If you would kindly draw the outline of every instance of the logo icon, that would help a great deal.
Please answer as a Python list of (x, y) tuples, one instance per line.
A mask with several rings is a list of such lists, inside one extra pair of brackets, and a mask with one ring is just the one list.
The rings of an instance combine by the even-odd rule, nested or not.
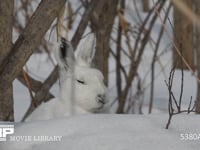
[(7, 135), (14, 134), (14, 125), (12, 125), (0, 124), (0, 141), (6, 141), (6, 139)]

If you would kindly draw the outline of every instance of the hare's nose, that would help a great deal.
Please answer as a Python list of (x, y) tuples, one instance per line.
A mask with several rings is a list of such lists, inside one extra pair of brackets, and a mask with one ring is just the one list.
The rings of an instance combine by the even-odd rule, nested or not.
[(103, 104), (105, 104), (105, 95), (103, 94), (99, 94), (97, 95), (98, 99), (98, 103), (99, 102)]

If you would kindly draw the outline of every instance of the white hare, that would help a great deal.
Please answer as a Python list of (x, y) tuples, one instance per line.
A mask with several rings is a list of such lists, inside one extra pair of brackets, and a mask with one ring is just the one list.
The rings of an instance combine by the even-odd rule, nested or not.
[(42, 120), (46, 120), (54, 118), (76, 114), (93, 113), (97, 112), (103, 108), (105, 101), (106, 88), (103, 81), (103, 77), (102, 73), (98, 70), (90, 66), (91, 60), (91, 56), (90, 56), (93, 46), (94, 35), (90, 34), (86, 40), (84, 48), (79, 52), (77, 59), (75, 59), (74, 52), (71, 43), (67, 41), (63, 38), (61, 39), (61, 43), (57, 52), (56, 56), (60, 70), (61, 84), (61, 89), (59, 97), (53, 99), (45, 103), (43, 103), (24, 121)]

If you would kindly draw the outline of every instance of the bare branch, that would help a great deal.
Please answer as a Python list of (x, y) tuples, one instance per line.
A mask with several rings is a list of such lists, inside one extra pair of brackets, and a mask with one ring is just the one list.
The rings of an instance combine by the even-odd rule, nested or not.
[[(46, 32), (57, 15), (57, 14), (61, 8), (65, 3), (66, 0), (55, 0), (57, 1), (51, 0), (42, 0), (35, 12), (32, 16), (29, 22), (22, 33), (17, 40), (13, 46), (12, 46), (10, 54), (4, 59), (3, 63), (0, 64), (0, 85), (4, 85), (4, 87), (0, 87), (0, 91), (5, 91), (8, 87), (11, 82), (15, 79), (30, 56), (34, 51)], [(3, 95), (0, 95), (0, 99), (2, 99)]]
[[(150, 100), (149, 109), (149, 113), (153, 112), (152, 111), (153, 104), (154, 92), (154, 78), (155, 74), (154, 76), (155, 72), (155, 63), (157, 59), (157, 55), (161, 39), (164, 31), (164, 28), (163, 25), (158, 36), (158, 39), (156, 44), (154, 53), (153, 58), (151, 65), (151, 70), (152, 68), (151, 73), (151, 89)], [(165, 24), (169, 14), (171, 7), (171, 3), (168, 7), (166, 14), (165, 13), (164, 24)]]
[[(13, 16), (14, 4), (14, 0), (8, 0), (6, 1), (1, 1), (0, 4), (0, 12), (1, 10), (0, 17), (0, 21), (1, 19), (0, 26), (0, 68), (1, 70), (1, 65), (5, 57), (9, 54), (10, 50), (10, 48), (12, 45), (12, 34)], [(8, 87), (5, 87), (5, 84), (1, 84), (1, 81), (0, 83), (0, 116), (0, 120), (8, 121), (12, 121), (14, 120), (13, 101), (13, 89), (12, 84), (10, 81), (6, 86)], [(1, 89), (5, 89), (3, 90), (1, 90)]]
[[(156, 15), (155, 13), (150, 22), (149, 28), (144, 34), (143, 38), (141, 38), (143, 31), (144, 27), (149, 19), (151, 14), (152, 14), (154, 9), (157, 9), (159, 11), (161, 10), (165, 3), (165, 1), (158, 1), (155, 6), (154, 6), (152, 10), (150, 10), (148, 15), (147, 16), (147, 17), (143, 23), (141, 27), (141, 31), (140, 31), (138, 36), (135, 42), (134, 48), (132, 54), (132, 59), (128, 75), (128, 79), (126, 83), (126, 85), (123, 91), (123, 95), (124, 99), (125, 100), (129, 92), (129, 90), (135, 77), (136, 76), (138, 67), (141, 61), (141, 58), (144, 51), (144, 49), (148, 41), (149, 37), (150, 34), (154, 24), (157, 18), (157, 13)], [(125, 101), (121, 101), (117, 110), (117, 113), (123, 113), (124, 111)], [(138, 51), (137, 55), (136, 56), (136, 51)], [(140, 42), (140, 47), (138, 47), (138, 46)]]
[(38, 101), (36, 101), (37, 106), (35, 108), (33, 101), (31, 104), (31, 106), (30, 106), (22, 120), (23, 121), (27, 118), (30, 113), (34, 111), (33, 110), (43, 102), (43, 101), (48, 100), (50, 99), (46, 99), (51, 97), (47, 97), (47, 94), (54, 83), (54, 82), (57, 78), (58, 74), (58, 69), (56, 66), (55, 71), (53, 71), (49, 77), (45, 80), (40, 89), (35, 95), (34, 99)]
[[(191, 109), (192, 97), (190, 99), (189, 106), (188, 104), (188, 109), (186, 110), (181, 110), (182, 97), (183, 91), (183, 85), (184, 87), (183, 82), (184, 81), (183, 78), (184, 78), (183, 69), (182, 70), (181, 79), (182, 77), (181, 84), (181, 89), (180, 94), (181, 96), (179, 98), (179, 102), (177, 102), (176, 98), (174, 96), (172, 89), (174, 77), (175, 67), (172, 70), (171, 68), (170, 75), (168, 81), (169, 82), (165, 82), (168, 89), (169, 95), (168, 109), (169, 117), (166, 125), (166, 129), (168, 129), (171, 122), (172, 117), (175, 115), (177, 115), (181, 113), (188, 113), (188, 114), (192, 112), (195, 112), (195, 108), (196, 104), (195, 102), (193, 106)], [(173, 107), (173, 102), (175, 103), (176, 108)], [(173, 98), (173, 101), (172, 100)]]
[[(74, 48), (75, 50), (87, 26), (92, 13), (94, 10), (99, 11), (100, 11), (103, 3), (101, 2), (103, 1), (97, 1), (93, 0), (89, 5), (87, 9), (85, 11), (79, 24), (73, 37), (71, 41)], [(44, 102), (47, 101), (53, 97), (51, 94), (46, 95), (46, 93), (49, 93), (49, 91), (52, 85), (57, 81), (58, 77), (58, 66), (56, 66), (52, 72), (46, 80), (38, 90), (37, 88), (37, 91), (35, 95), (35, 100), (36, 100), (38, 105), (37, 105), (38, 107), (40, 103), (44, 101)], [(34, 107), (31, 103), (31, 105), (28, 110), (23, 119), (23, 120), (37, 107)]]

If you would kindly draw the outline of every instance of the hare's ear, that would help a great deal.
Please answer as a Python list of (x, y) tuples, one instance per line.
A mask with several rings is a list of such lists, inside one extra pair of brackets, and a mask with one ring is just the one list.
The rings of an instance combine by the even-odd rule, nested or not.
[(78, 63), (81, 65), (87, 64), (85, 65), (90, 65), (90, 64), (92, 61), (95, 50), (94, 51), (96, 42), (95, 35), (93, 34), (89, 34), (83, 42), (82, 42), (80, 51), (79, 52), (77, 56), (78, 60)]
[(75, 59), (73, 47), (72, 47), (71, 43), (64, 38), (62, 36), (61, 41), (61, 43), (59, 47), (59, 49), (56, 55), (59, 67), (66, 69), (64, 70), (71, 69), (72, 69), (75, 63)]

